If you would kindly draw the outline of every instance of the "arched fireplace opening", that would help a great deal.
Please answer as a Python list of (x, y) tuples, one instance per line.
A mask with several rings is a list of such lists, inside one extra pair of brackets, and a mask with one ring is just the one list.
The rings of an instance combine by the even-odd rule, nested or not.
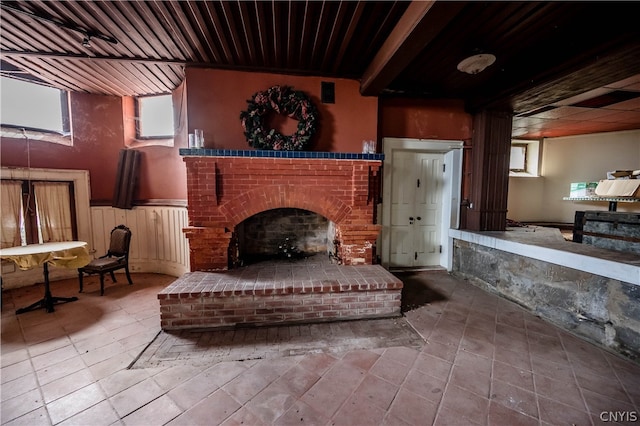
[(314, 261), (329, 262), (336, 258), (335, 233), (335, 224), (325, 217), (312, 211), (295, 208), (277, 208), (258, 213), (246, 219), (235, 227), (230, 247), (232, 251), (230, 259), (235, 259), (230, 267), (242, 266), (268, 260), (282, 260), (293, 261), (309, 259), (313, 257)]

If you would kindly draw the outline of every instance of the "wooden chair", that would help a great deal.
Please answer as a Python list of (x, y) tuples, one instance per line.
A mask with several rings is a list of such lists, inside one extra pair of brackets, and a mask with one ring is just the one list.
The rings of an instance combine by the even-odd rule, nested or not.
[(91, 261), (90, 263), (83, 267), (78, 269), (79, 275), (79, 292), (83, 292), (83, 274), (100, 274), (100, 285), (101, 295), (104, 295), (104, 275), (108, 272), (111, 276), (113, 282), (117, 282), (113, 271), (121, 269), (125, 269), (127, 280), (131, 286), (133, 283), (130, 275), (128, 262), (129, 258), (129, 249), (131, 237), (131, 232), (129, 228), (124, 225), (119, 225), (112, 230), (110, 236), (110, 244), (107, 254)]

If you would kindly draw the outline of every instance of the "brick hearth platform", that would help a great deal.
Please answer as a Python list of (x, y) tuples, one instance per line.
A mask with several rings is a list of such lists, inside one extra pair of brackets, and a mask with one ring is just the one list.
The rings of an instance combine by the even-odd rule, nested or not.
[(296, 263), (275, 261), (265, 262), (228, 271), (212, 272), (199, 271), (185, 274), (158, 294), (161, 314), (161, 325), (164, 330), (196, 328), (227, 327), (238, 325), (266, 325), (355, 319), (391, 317), (400, 315), (402, 282), (379, 265), (351, 266), (308, 262)]

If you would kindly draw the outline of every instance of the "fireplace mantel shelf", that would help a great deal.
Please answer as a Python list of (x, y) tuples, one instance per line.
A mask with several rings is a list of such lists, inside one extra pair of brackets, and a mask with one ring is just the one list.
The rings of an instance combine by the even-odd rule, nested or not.
[(178, 153), (182, 156), (196, 156), (219, 157), (242, 157), (265, 158), (280, 158), (303, 159), (325, 159), (348, 160), (359, 160), (384, 161), (384, 154), (378, 153), (374, 154), (354, 153), (326, 152), (304, 151), (285, 151), (263, 150), (240, 150), (200, 148), (196, 149), (190, 148), (181, 148)]

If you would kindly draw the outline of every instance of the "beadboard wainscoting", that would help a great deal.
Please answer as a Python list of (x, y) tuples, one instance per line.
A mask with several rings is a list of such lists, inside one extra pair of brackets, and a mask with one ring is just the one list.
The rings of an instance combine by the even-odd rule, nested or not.
[[(108, 248), (110, 232), (116, 225), (123, 224), (131, 229), (132, 237), (129, 263), (131, 272), (154, 272), (178, 277), (189, 271), (189, 250), (188, 241), (182, 231), (188, 224), (188, 215), (186, 207), (162, 206), (137, 206), (130, 210), (119, 209), (107, 206), (90, 206), (91, 238), (87, 238), (90, 252), (93, 256), (98, 257), (105, 254)], [(2, 261), (2, 288), (7, 289), (27, 286), (43, 281), (42, 267), (26, 271), (19, 270), (13, 262)], [(53, 267), (49, 269), (51, 281), (77, 276), (76, 270)], [(124, 271), (116, 271), (117, 274)]]
[(189, 271), (189, 252), (188, 241), (181, 229), (188, 227), (188, 215), (186, 207), (150, 206), (137, 206), (130, 210), (106, 207), (91, 207), (91, 213), (93, 229), (93, 240), (89, 248), (97, 256), (103, 255), (108, 249), (110, 232), (116, 226), (123, 224), (131, 229), (132, 235), (129, 263), (131, 272), (153, 272), (179, 276)]

